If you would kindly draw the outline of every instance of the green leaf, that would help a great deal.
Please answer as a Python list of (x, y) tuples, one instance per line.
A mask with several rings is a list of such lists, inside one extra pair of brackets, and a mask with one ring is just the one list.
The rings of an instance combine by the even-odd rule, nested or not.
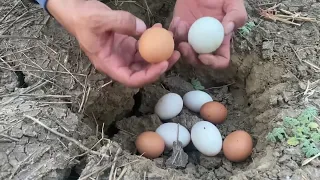
[(312, 138), (313, 142), (319, 143), (320, 141), (320, 133), (318, 132), (313, 132), (311, 135), (311, 140)]
[(313, 122), (318, 113), (318, 110), (314, 107), (310, 107), (308, 108), (301, 113), (297, 119), (299, 119), (297, 120), (305, 124), (311, 122)]
[(241, 35), (248, 35), (255, 26), (256, 26), (254, 22), (251, 21), (247, 23), (242, 27), (240, 29), (239, 27)]
[(294, 146), (298, 145), (299, 143), (298, 139), (296, 137), (292, 137), (288, 139), (287, 142), (289, 145)]
[(194, 89), (197, 90), (204, 90), (205, 88), (198, 79), (192, 78), (191, 80), (191, 84), (192, 84)]
[(274, 135), (270, 132), (269, 132), (266, 138), (268, 140), (275, 143), (276, 141), (277, 143), (277, 140)]
[(302, 146), (305, 147), (309, 147), (311, 143), (310, 140), (306, 139), (303, 139), (302, 142)]
[(308, 127), (312, 129), (316, 129), (320, 126), (316, 123), (314, 122), (310, 122), (312, 123), (309, 123)]
[(319, 153), (320, 151), (316, 146), (314, 143), (313, 143), (309, 144), (309, 145), (302, 148), (302, 150), (305, 154), (307, 158), (309, 158)]
[(284, 141), (287, 136), (286, 132), (285, 132), (284, 128), (275, 128), (271, 131), (273, 132), (268, 133), (267, 138), (269, 140), (273, 142), (280, 141), (282, 141), (280, 142)]
[(288, 127), (294, 127), (298, 125), (299, 125), (299, 121), (298, 120), (294, 118), (293, 118), (288, 117), (284, 118), (284, 125)]

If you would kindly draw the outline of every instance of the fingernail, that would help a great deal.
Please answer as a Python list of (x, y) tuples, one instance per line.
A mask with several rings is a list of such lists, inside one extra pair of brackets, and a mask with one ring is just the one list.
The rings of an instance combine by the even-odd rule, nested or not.
[(235, 25), (233, 22), (229, 22), (225, 27), (225, 35), (229, 35), (232, 31), (233, 32)]
[(136, 31), (138, 34), (143, 33), (146, 29), (146, 25), (142, 20), (137, 18), (136, 21)]

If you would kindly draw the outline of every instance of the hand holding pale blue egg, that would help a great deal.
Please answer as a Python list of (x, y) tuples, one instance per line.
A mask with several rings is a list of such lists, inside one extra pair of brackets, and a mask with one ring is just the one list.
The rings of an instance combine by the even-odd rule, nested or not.
[(212, 53), (218, 49), (221, 45), (223, 41), (224, 37), (224, 29), (220, 21), (212, 17), (202, 17), (195, 21), (191, 26), (189, 30), (188, 37), (188, 42), (197, 53), (202, 54), (207, 54)]

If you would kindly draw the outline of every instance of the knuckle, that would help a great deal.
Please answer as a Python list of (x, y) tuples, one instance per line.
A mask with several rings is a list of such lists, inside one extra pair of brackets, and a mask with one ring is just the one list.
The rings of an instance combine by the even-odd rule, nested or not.
[(133, 22), (135, 22), (135, 18), (134, 20), (132, 15), (131, 14), (131, 13), (124, 11), (119, 11), (119, 13), (117, 13), (116, 17), (115, 21), (116, 20), (118, 24), (123, 25), (128, 25), (128, 23)]
[(102, 21), (103, 17), (101, 15), (93, 13), (94, 14), (91, 14), (87, 16), (85, 21), (87, 24), (86, 26), (93, 29), (97, 29), (101, 28), (103, 24), (103, 19)]

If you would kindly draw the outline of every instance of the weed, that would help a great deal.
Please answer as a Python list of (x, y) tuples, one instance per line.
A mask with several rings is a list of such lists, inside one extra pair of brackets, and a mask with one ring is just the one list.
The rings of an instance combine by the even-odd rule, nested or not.
[(298, 117), (294, 118), (290, 117), (286, 117), (283, 119), (283, 123), (281, 127), (277, 127), (272, 130), (266, 137), (269, 141), (274, 142), (278, 141), (282, 142), (286, 140), (287, 144), (291, 146), (295, 146), (299, 145), (307, 158), (314, 156), (320, 152), (320, 129), (318, 125), (315, 120), (318, 114), (318, 110), (314, 107), (310, 107), (303, 111)]
[(248, 35), (255, 26), (256, 26), (254, 22), (250, 21), (251, 22), (246, 23), (243, 27), (239, 28), (239, 33), (243, 36)]
[(206, 87), (202, 86), (201, 82), (197, 79), (196, 78), (192, 78), (191, 80), (191, 84), (192, 84), (194, 89), (197, 90), (204, 90), (205, 88)]

